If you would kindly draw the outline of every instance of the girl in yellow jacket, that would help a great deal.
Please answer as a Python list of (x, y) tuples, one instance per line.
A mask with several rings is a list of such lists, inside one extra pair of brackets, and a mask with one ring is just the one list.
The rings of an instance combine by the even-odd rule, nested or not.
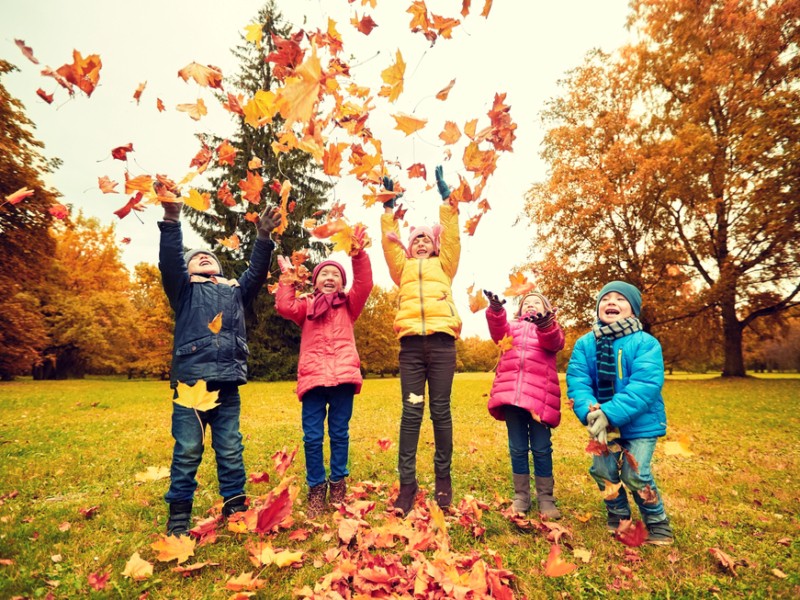
[[(442, 166), (436, 168), (437, 187), (443, 201), (440, 210), (440, 224), (412, 228), (407, 248), (402, 244), (393, 210), (396, 197), (384, 203), (384, 213), (381, 218), (382, 246), (392, 279), (399, 286), (399, 307), (394, 323), (394, 329), (400, 341), (399, 360), (402, 402), (398, 465), (400, 488), (394, 507), (406, 515), (412, 509), (418, 490), (416, 475), (416, 455), (424, 409), (425, 384), (427, 380), (430, 416), (433, 426), (435, 446), (434, 462), (436, 502), (445, 509), (452, 502), (451, 465), (453, 441), (450, 397), (456, 362), (455, 340), (459, 337), (462, 324), (453, 301), (451, 285), (457, 270), (460, 256), (460, 245), (457, 207), (448, 202), (450, 191), (442, 176)], [(393, 182), (385, 177), (383, 181), (386, 189), (393, 192)]]

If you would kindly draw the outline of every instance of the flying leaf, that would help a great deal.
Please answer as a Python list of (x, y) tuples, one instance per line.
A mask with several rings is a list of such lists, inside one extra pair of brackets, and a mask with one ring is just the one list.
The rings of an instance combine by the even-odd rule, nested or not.
[(559, 577), (571, 573), (577, 569), (577, 565), (567, 562), (561, 558), (561, 547), (557, 544), (552, 544), (548, 557), (545, 563), (545, 575), (549, 577)]
[(36, 91), (37, 95), (50, 105), (53, 102), (54, 98), (54, 94), (47, 94), (42, 88), (38, 88)]
[(104, 194), (111, 193), (119, 193), (114, 189), (119, 183), (113, 181), (107, 176), (103, 176), (98, 178), (98, 184), (99, 188)]
[(446, 144), (444, 145), (450, 145), (455, 143), (461, 138), (461, 133), (456, 123), (450, 121), (446, 121), (444, 127), (443, 131), (439, 134), (439, 138)]
[(39, 64), (39, 60), (34, 57), (32, 49), (26, 45), (24, 41), (19, 39), (14, 39), (15, 43), (21, 51), (25, 57), (29, 59), (33, 64)]
[(528, 281), (526, 276), (524, 276), (521, 272), (517, 272), (509, 275), (510, 286), (502, 293), (506, 296), (511, 297), (524, 295), (534, 288), (534, 284)]
[(228, 181), (224, 181), (220, 187), (217, 191), (217, 197), (222, 204), (228, 207), (232, 207), (236, 205), (236, 201), (231, 192), (228, 185)]
[(219, 312), (212, 320), (208, 325), (209, 330), (216, 335), (219, 334), (222, 327), (222, 319), (223, 313)]
[(320, 62), (316, 52), (316, 46), (312, 45), (312, 55), (295, 69), (295, 76), (286, 79), (286, 85), (279, 93), (279, 101), (280, 111), (289, 126), (295, 122), (308, 122), (311, 118), (319, 97), (322, 74)]
[(412, 116), (401, 113), (390, 115), (396, 120), (396, 125), (395, 129), (399, 130), (405, 133), (407, 136), (423, 128), (427, 123), (427, 119), (419, 119)]
[(257, 173), (248, 170), (247, 173), (246, 179), (239, 181), (239, 187), (242, 191), (246, 200), (253, 204), (259, 204), (261, 200), (261, 193), (264, 185), (263, 178)]
[(435, 97), (438, 99), (443, 101), (447, 99), (450, 91), (453, 87), (456, 81), (454, 78), (448, 85), (437, 93)]
[(206, 170), (213, 156), (211, 149), (204, 143), (201, 148), (191, 161), (189, 167), (197, 167), (197, 172), (202, 173)]
[(247, 32), (245, 36), (246, 41), (256, 44), (256, 48), (261, 48), (264, 30), (264, 24), (260, 23), (253, 23), (245, 26), (245, 31)]
[(270, 480), (268, 472), (261, 472), (251, 473), (248, 480), (252, 483), (268, 483)]
[(201, 86), (222, 89), (222, 74), (219, 68), (211, 65), (205, 66), (193, 62), (182, 69), (178, 71), (178, 75), (186, 82), (190, 77)]
[(100, 69), (102, 68), (102, 63), (98, 55), (89, 55), (84, 59), (79, 51), (73, 50), (73, 63), (64, 65), (57, 69), (56, 73), (69, 83), (75, 85), (90, 97), (96, 86), (99, 80)]
[(328, 175), (335, 176), (339, 176), (341, 170), (342, 150), (347, 147), (348, 143), (330, 143), (324, 152), (322, 161), (323, 167), (323, 172)]
[(314, 227), (309, 233), (314, 237), (320, 239), (325, 239), (345, 230), (350, 229), (344, 219), (337, 219)]
[(111, 154), (113, 158), (118, 160), (125, 161), (127, 160), (127, 153), (133, 151), (133, 147), (132, 142), (128, 144), (123, 146), (116, 147), (111, 150)]
[(180, 104), (176, 106), (176, 110), (187, 113), (193, 120), (198, 121), (203, 116), (207, 114), (207, 109), (204, 102), (201, 98), (199, 98), (195, 104), (187, 103)]
[(282, 477), (293, 461), (298, 450), (297, 445), (291, 454), (287, 453), (286, 446), (281, 450), (274, 453), (271, 458), (274, 462), (277, 474)]
[(146, 80), (145, 82), (140, 83), (136, 90), (135, 91), (133, 97), (136, 101), (138, 106), (141, 96), (147, 84)]
[(135, 552), (128, 561), (122, 574), (124, 576), (139, 581), (146, 579), (152, 576), (153, 572), (153, 565), (141, 558), (138, 552)]
[(233, 234), (226, 238), (216, 238), (216, 241), (223, 246), (231, 250), (237, 250), (241, 244), (239, 236), (237, 234)]
[(218, 163), (221, 165), (226, 164), (233, 167), (237, 151), (226, 139), (217, 149)]
[(469, 218), (465, 223), (464, 231), (470, 236), (474, 235), (478, 224), (480, 221), (484, 213), (480, 213)]
[(187, 197), (182, 198), (184, 204), (190, 207), (201, 212), (207, 211), (211, 207), (210, 192), (205, 192), (201, 193), (196, 188), (191, 188)]
[(484, 18), (488, 18), (489, 13), (492, 7), (493, 1), (494, 0), (484, 0), (484, 6), (482, 10), (481, 14)]
[(279, 527), (286, 517), (291, 516), (292, 506), (292, 499), (288, 488), (284, 487), (276, 497), (271, 491), (262, 507), (258, 512), (255, 532), (261, 534), (268, 533)]
[(440, 36), (446, 39), (452, 39), (452, 31), (456, 26), (460, 25), (460, 20), (446, 17), (442, 17), (438, 15), (432, 14), (431, 28), (436, 30)]
[(143, 472), (135, 473), (135, 481), (140, 482), (156, 481), (170, 477), (170, 470), (165, 467), (158, 467), (150, 466)]
[(374, 21), (368, 14), (363, 17), (359, 21), (357, 12), (350, 22), (357, 30), (365, 35), (369, 35), (373, 29), (377, 25)]
[(125, 194), (129, 194), (133, 192), (141, 192), (145, 194), (150, 194), (154, 193), (153, 186), (153, 178), (149, 175), (140, 175), (133, 178), (129, 178), (127, 172), (125, 174)]
[(69, 213), (67, 207), (59, 203), (55, 203), (48, 208), (48, 212), (55, 218), (61, 220), (66, 219)]
[(505, 335), (502, 339), (497, 342), (497, 345), (500, 350), (501, 354), (509, 350), (513, 347), (513, 336), (509, 335)]
[(474, 284), (467, 289), (469, 300), (469, 307), (472, 313), (476, 313), (481, 310), (486, 308), (488, 305), (488, 301), (480, 288), (473, 293)]
[(647, 538), (648, 534), (645, 524), (641, 521), (622, 520), (618, 528), (614, 533), (615, 537), (621, 542), (627, 546), (632, 547), (638, 547), (644, 544)]
[(166, 110), (165, 106), (163, 102), (160, 98), (156, 98), (156, 107), (159, 112), (163, 112)]
[(383, 80), (387, 85), (382, 86), (378, 94), (380, 96), (387, 97), (390, 102), (394, 103), (403, 91), (405, 67), (406, 66), (399, 48), (396, 52), (395, 63), (385, 69), (380, 73)]
[(26, 187), (24, 187), (9, 195), (5, 197), (7, 202), (13, 205), (17, 204), (26, 198), (32, 196), (35, 192), (35, 190), (31, 190)]
[(193, 387), (178, 381), (177, 388), (178, 397), (173, 400), (176, 404), (200, 411), (206, 411), (218, 406), (218, 397), (219, 391), (208, 392), (205, 380), (198, 380)]
[(421, 178), (426, 181), (427, 177), (427, 173), (425, 165), (421, 163), (415, 163), (407, 168), (408, 176), (410, 178)]

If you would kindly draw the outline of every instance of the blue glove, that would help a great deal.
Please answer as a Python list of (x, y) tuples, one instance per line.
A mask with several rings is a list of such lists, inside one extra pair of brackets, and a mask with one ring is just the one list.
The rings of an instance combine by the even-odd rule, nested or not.
[(443, 178), (443, 169), (441, 165), (438, 165), (435, 170), (436, 183), (438, 191), (442, 199), (443, 200), (447, 200), (451, 193), (450, 187), (446, 183)]
[(587, 417), (588, 429), (589, 432), (592, 437), (602, 444), (607, 444), (607, 429), (610, 424), (606, 416), (601, 409), (597, 409), (588, 413)]
[[(389, 200), (383, 203), (384, 208), (394, 208), (397, 200), (404, 194), (401, 192)], [(388, 191), (394, 191), (394, 183), (388, 176), (384, 176), (382, 181), (384, 188)]]

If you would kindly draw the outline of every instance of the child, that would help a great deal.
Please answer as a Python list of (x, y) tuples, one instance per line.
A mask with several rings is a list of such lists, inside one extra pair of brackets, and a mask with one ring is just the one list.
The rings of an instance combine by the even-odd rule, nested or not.
[[(605, 446), (608, 427), (619, 428), (620, 437), (611, 444), (607, 455), (594, 457), (590, 473), (602, 491), (608, 482), (618, 484), (621, 480), (632, 493), (648, 531), (647, 544), (668, 545), (673, 542), (673, 533), (654, 479), (650, 465), (658, 437), (666, 434), (666, 416), (661, 390), (665, 379), (661, 346), (655, 338), (644, 332), (638, 317), (642, 301), (640, 291), (633, 285), (620, 281), (612, 281), (603, 287), (597, 297), (596, 310), (598, 321), (590, 332), (576, 342), (567, 370), (568, 397), (574, 401), (574, 412), (582, 423), (587, 424), (592, 437)], [(622, 520), (631, 519), (631, 513), (626, 491), (622, 486), (616, 499), (606, 501), (608, 529), (615, 531)], [(622, 456), (622, 450), (629, 452), (638, 467)]]
[[(428, 384), (430, 416), (433, 423), (435, 447), (434, 461), (436, 502), (445, 509), (452, 502), (451, 466), (453, 439), (450, 398), (456, 363), (455, 341), (459, 335), (462, 323), (453, 302), (451, 284), (459, 263), (460, 245), (457, 208), (449, 203), (450, 190), (442, 177), (442, 166), (436, 168), (437, 189), (444, 203), (440, 206), (440, 224), (432, 228), (424, 226), (412, 228), (407, 248), (403, 246), (398, 235), (399, 230), (393, 212), (395, 198), (385, 203), (381, 221), (383, 250), (392, 279), (399, 287), (398, 310), (393, 327), (401, 342), (399, 360), (402, 401), (398, 464), (400, 487), (394, 506), (405, 515), (412, 509), (418, 489), (416, 474), (416, 455), (424, 409), (423, 402), (426, 380)], [(384, 177), (384, 187), (393, 191), (393, 182)]]
[[(360, 392), (362, 381), (359, 358), (354, 337), (354, 323), (364, 307), (373, 287), (372, 271), (368, 255), (361, 248), (363, 239), (351, 255), (354, 281), (350, 291), (345, 294), (346, 276), (341, 264), (331, 260), (320, 263), (312, 272), (313, 295), (297, 297), (293, 284), (281, 278), (276, 296), (276, 309), (280, 315), (295, 322), (302, 328), (297, 380), (297, 394), (302, 403), (302, 423), (308, 493), (307, 518), (317, 518), (325, 508), (327, 490), (330, 485), (330, 502), (341, 503), (345, 499), (349, 449), (349, 424), (353, 408), (354, 395)], [(326, 471), (323, 461), (323, 440), (326, 409), (330, 442), (330, 479), (326, 479)]]
[[(239, 428), (240, 406), (239, 386), (247, 382), (247, 354), (244, 307), (254, 299), (266, 279), (274, 245), (268, 236), (279, 222), (278, 208), (267, 209), (259, 217), (257, 236), (249, 268), (236, 280), (222, 278), (220, 263), (212, 251), (190, 250), (184, 254), (180, 220), (181, 202), (163, 202), (164, 218), (158, 225), (161, 232), (159, 262), (163, 286), (175, 315), (174, 344), (170, 385), (174, 390), (180, 382), (191, 386), (202, 380), (209, 391), (219, 391), (218, 406), (208, 411), (198, 411), (173, 403), (172, 420), (172, 435), (175, 440), (171, 469), (171, 483), (165, 499), (169, 504), (168, 535), (187, 535), (190, 524), (194, 492), (197, 486), (196, 473), (202, 458), (205, 426), (210, 425), (217, 466), (219, 489), (224, 501), (222, 512), (225, 517), (246, 510), (244, 493), (245, 475), (242, 438)], [(215, 335), (208, 325), (220, 312), (222, 316), (221, 329)]]
[(506, 335), (512, 336), (512, 347), (500, 356), (488, 404), (489, 413), (495, 418), (506, 422), (515, 494), (512, 507), (516, 513), (526, 513), (531, 507), (529, 453), (533, 454), (535, 481), (539, 513), (550, 519), (561, 519), (561, 513), (555, 504), (552, 456), (551, 430), (560, 424), (560, 389), (555, 355), (564, 348), (565, 336), (557, 322), (550, 301), (540, 293), (529, 293), (523, 297), (515, 319), (508, 321), (501, 301), (492, 292), (485, 292), (490, 301), (486, 316), (491, 337), (497, 343)]

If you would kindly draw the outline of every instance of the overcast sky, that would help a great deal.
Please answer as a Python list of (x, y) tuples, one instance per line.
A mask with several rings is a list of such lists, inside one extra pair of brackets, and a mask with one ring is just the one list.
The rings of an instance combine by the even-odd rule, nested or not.
[[(121, 221), (112, 213), (128, 200), (123, 194), (102, 194), (96, 185), (100, 176), (123, 182), (124, 164), (109, 157), (112, 147), (133, 143), (129, 167), (132, 175), (162, 173), (180, 181), (199, 147), (194, 132), (227, 134), (234, 124), (207, 89), (179, 79), (177, 71), (193, 61), (219, 66), (226, 77), (238, 70), (232, 52), (264, 3), (260, 0), (191, 0), (144, 0), (128, 3), (93, 0), (32, 0), (5, 4), (0, 25), (0, 55), (21, 69), (2, 80), (11, 94), (23, 102), (49, 157), (60, 157), (65, 164), (47, 182), (63, 194), (62, 202), (106, 223), (116, 222), (118, 237), (132, 240), (122, 248), (126, 265), (157, 261), (157, 222), (163, 211), (156, 207)], [(472, 181), (460, 162), (463, 144), (457, 146), (450, 161), (438, 136), (446, 120), (454, 120), (462, 130), (465, 122), (476, 117), (484, 127), (496, 93), (504, 93), (517, 129), (513, 153), (502, 153), (484, 194), (493, 209), (480, 221), (475, 237), (462, 236), (462, 261), (453, 287), (466, 335), (489, 337), (483, 314), (471, 315), (465, 290), (472, 285), (500, 292), (508, 286), (508, 277), (535, 246), (535, 232), (515, 223), (527, 188), (546, 177), (546, 166), (539, 157), (543, 133), (540, 114), (547, 100), (559, 94), (558, 80), (581, 63), (586, 52), (595, 47), (611, 52), (629, 39), (624, 24), (629, 8), (624, 0), (495, 0), (487, 20), (480, 16), (484, 0), (472, 0), (471, 13), (453, 33), (453, 39), (439, 39), (434, 46), (409, 29), (411, 0), (378, 0), (375, 10), (358, 0), (278, 0), (284, 19), (298, 28), (326, 30), (329, 17), (337, 23), (354, 81), (378, 91), (381, 71), (392, 64), (399, 49), (406, 63), (405, 91), (394, 105), (378, 98), (369, 122), (374, 135), (382, 140), (384, 156), (406, 167), (418, 161), (426, 164), (431, 184), (435, 165), (443, 164), (446, 179), (455, 184), (459, 174)], [(54, 80), (40, 75), (41, 67), (72, 63), (72, 51), (99, 55), (103, 62), (99, 85), (90, 98), (79, 92), (71, 99)], [(363, 209), (362, 188), (350, 177), (335, 180), (334, 198), (347, 204), (346, 217), (365, 223), (376, 242), (370, 252), (377, 284), (386, 287), (392, 285), (378, 244), (380, 208)], [(438, 216), (439, 196), (398, 169), (396, 175), (406, 188), (407, 222), (432, 224)], [(395, 130), (390, 115), (399, 112), (429, 119), (426, 128), (409, 137)], [(203, 97), (210, 113), (198, 122), (175, 110), (176, 104), (194, 102)], [(461, 0), (428, 0), (431, 13), (460, 18)], [(366, 37), (349, 24), (353, 14), (370, 14), (378, 26)], [(42, 64), (34, 66), (16, 47), (14, 39), (24, 40)], [(457, 81), (444, 103), (433, 96), (453, 79)], [(56, 98), (49, 106), (35, 94), (39, 87)], [(148, 82), (138, 105), (132, 97), (138, 85)], [(477, 210), (470, 205), (462, 207), (461, 224)], [(155, 98), (163, 100), (167, 111), (157, 112)]]

